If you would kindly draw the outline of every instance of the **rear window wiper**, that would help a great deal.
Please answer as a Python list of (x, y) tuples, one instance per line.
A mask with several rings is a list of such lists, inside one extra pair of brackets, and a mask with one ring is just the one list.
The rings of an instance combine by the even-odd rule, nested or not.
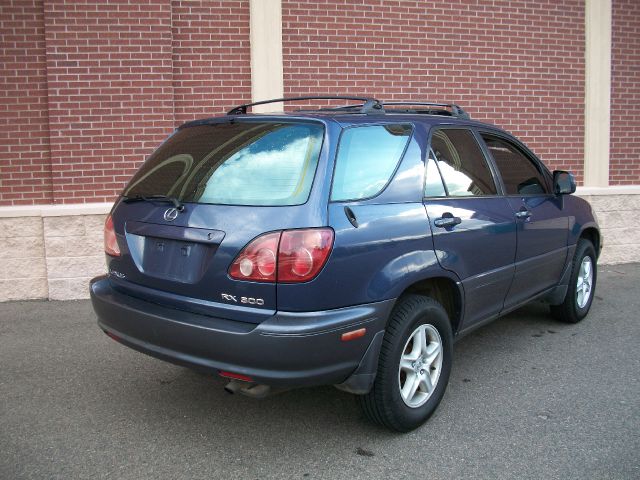
[(126, 203), (130, 203), (143, 201), (150, 202), (165, 202), (172, 203), (177, 210), (180, 211), (184, 210), (184, 204), (174, 197), (163, 195), (151, 195), (147, 196), (143, 195), (138, 195), (131, 197), (125, 197), (123, 201)]

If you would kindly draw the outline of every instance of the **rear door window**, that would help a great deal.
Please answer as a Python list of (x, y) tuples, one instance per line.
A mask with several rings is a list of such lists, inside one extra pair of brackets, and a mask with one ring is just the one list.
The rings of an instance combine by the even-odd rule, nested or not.
[(433, 133), (431, 141), (431, 149), (449, 196), (481, 196), (496, 195), (497, 191), (493, 176), (480, 147), (472, 132), (466, 129), (447, 129), (438, 129)]
[(507, 195), (537, 195), (549, 193), (546, 184), (544, 176), (538, 167), (519, 148), (507, 141), (501, 138), (487, 134), (481, 134), (489, 150), (502, 177)]
[(412, 125), (397, 124), (350, 127), (342, 132), (336, 160), (331, 197), (333, 201), (355, 200), (373, 197), (380, 193), (388, 183), (396, 169), (409, 141), (412, 131)]
[(188, 127), (178, 131), (154, 152), (132, 179), (122, 194), (127, 197), (161, 195), (173, 196), (184, 202), (237, 205), (256, 205), (273, 206), (302, 204), (307, 201), (317, 166), (324, 133), (324, 126), (313, 123), (248, 122), (235, 122)]

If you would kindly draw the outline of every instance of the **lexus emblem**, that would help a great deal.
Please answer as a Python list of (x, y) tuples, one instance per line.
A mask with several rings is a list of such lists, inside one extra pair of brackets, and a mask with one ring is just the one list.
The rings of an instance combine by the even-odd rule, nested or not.
[(163, 216), (166, 221), (172, 221), (176, 219), (178, 215), (179, 212), (177, 208), (173, 207), (171, 208), (170, 208), (165, 211)]

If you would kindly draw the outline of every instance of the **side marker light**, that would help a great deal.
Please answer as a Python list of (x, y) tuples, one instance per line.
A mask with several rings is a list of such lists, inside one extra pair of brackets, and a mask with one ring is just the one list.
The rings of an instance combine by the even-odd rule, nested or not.
[(366, 332), (366, 328), (361, 328), (359, 329), (344, 333), (341, 336), (341, 340), (344, 342), (356, 339), (365, 336)]

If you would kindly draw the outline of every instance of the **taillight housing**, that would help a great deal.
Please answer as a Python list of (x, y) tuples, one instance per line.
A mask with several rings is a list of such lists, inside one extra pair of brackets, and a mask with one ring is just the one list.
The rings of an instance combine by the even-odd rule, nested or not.
[(281, 236), (278, 259), (278, 282), (289, 283), (305, 282), (315, 278), (325, 264), (332, 249), (334, 237), (332, 229), (316, 229), (292, 230), (284, 230)]
[(118, 245), (115, 231), (112, 216), (109, 214), (106, 219), (104, 227), (104, 249), (106, 254), (117, 257), (121, 255), (121, 253)]
[(274, 232), (257, 237), (246, 246), (235, 259), (229, 270), (229, 275), (234, 279), (255, 281), (260, 282), (276, 282), (277, 258), (278, 246), (280, 239), (281, 232)]
[(233, 262), (229, 270), (229, 274), (233, 279), (250, 281), (265, 282), (300, 283), (309, 281), (316, 277), (325, 264), (333, 247), (334, 233), (331, 228), (309, 228), (311, 229), (288, 230), (270, 233), (259, 236), (249, 243), (240, 253)]

